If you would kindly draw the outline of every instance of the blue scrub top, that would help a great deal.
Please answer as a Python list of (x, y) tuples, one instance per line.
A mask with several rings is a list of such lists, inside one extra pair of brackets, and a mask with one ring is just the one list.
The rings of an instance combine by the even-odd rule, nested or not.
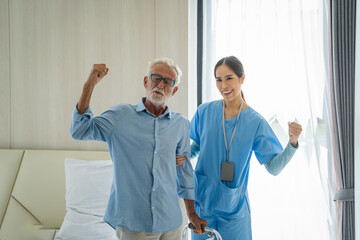
[[(214, 215), (230, 218), (250, 217), (250, 211), (247, 190), (250, 162), (253, 151), (261, 165), (269, 161), (283, 150), (282, 146), (266, 120), (258, 113), (250, 107), (247, 108), (241, 112), (229, 153), (229, 160), (234, 163), (235, 167), (234, 172), (234, 180), (231, 182), (220, 180), (221, 163), (226, 161), (226, 150), (222, 122), (223, 107), (221, 100), (211, 102), (202, 104), (198, 108), (191, 122), (190, 133), (190, 138), (200, 145), (200, 151), (194, 175), (195, 185), (195, 204), (202, 209)], [(225, 122), (227, 141), (229, 144), (236, 121), (237, 116)]]

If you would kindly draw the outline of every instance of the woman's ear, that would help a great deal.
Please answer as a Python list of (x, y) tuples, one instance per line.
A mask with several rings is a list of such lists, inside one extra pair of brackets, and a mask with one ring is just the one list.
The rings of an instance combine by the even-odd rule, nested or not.
[(240, 83), (243, 84), (245, 79), (245, 74), (243, 74), (243, 75), (240, 79)]

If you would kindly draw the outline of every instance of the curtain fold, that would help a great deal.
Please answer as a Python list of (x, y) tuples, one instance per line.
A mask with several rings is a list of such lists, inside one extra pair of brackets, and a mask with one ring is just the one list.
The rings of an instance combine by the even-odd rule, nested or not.
[(337, 181), (337, 193), (334, 199), (337, 203), (338, 225), (338, 239), (349, 240), (355, 239), (354, 190), (354, 121), (355, 57), (355, 33), (356, 11), (356, 0), (328, 0), (329, 13), (329, 40), (330, 42), (329, 47), (330, 55), (329, 59), (330, 71), (329, 83), (330, 87), (332, 136), (333, 144), (333, 152)]

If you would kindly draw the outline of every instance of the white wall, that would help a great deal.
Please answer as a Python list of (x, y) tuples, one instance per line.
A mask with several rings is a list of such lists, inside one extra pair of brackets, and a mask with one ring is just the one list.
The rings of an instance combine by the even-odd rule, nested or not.
[(188, 64), (188, 45), (187, 34), (188, 24), (187, 1), (177, 0), (109, 0), (105, 1), (87, 0), (67, 0), (59, 1), (37, 0), (0, 0), (0, 72), (2, 72), (0, 94), (0, 148), (106, 150), (106, 144), (97, 142), (80, 142), (72, 140), (69, 133), (72, 111), (81, 93), (82, 87), (94, 63), (106, 63), (111, 71), (96, 88), (93, 95), (91, 106), (94, 113), (99, 114), (114, 104), (125, 103), (136, 104), (144, 94), (143, 79), (147, 72), (147, 62), (155, 57), (166, 56), (173, 58), (179, 65), (183, 72), (183, 77), (178, 91), (170, 103), (170, 109), (181, 113), (187, 116), (188, 112)]
[(0, 138), (0, 148), (10, 148), (10, 90), (9, 55), (9, 25), (8, 4), (8, 0), (0, 0), (0, 55), (0, 71), (1, 75), (0, 80)]
[(156, 15), (155, 24), (155, 52), (156, 56), (168, 56), (174, 59), (180, 67), (183, 73), (183, 77), (179, 86), (179, 90), (169, 104), (171, 110), (179, 112), (188, 117), (188, 2), (184, 0), (156, 0), (155, 3), (156, 8), (155, 11)]
[(189, 78), (188, 87), (188, 100), (189, 98), (188, 107), (188, 113), (190, 121), (194, 115), (197, 109), (197, 1), (188, 0), (188, 20), (189, 18), (188, 29), (189, 34), (188, 41), (188, 69), (189, 75), (188, 73)]

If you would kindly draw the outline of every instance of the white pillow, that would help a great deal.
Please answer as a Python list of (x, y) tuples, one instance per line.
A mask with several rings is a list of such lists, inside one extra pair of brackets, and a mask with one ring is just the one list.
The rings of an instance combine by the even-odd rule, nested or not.
[(66, 193), (66, 210), (67, 212), (62, 225), (59, 231), (56, 235), (55, 239), (68, 240), (92, 240), (107, 239), (111, 240), (116, 239), (116, 235), (115, 230), (106, 223), (103, 219), (108, 202), (113, 173), (113, 168), (111, 160), (105, 160), (91, 161), (66, 158), (65, 163)]

